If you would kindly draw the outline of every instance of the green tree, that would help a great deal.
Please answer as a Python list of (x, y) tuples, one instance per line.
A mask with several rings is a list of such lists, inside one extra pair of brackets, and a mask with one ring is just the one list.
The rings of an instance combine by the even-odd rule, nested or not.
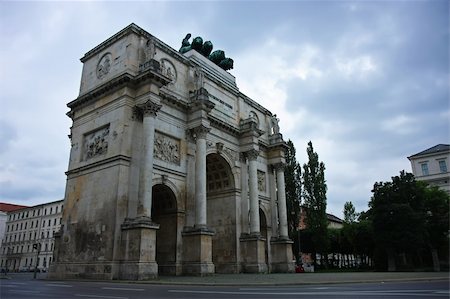
[(325, 166), (323, 162), (319, 162), (319, 158), (318, 154), (314, 152), (312, 142), (310, 141), (307, 149), (308, 163), (303, 165), (303, 172), (302, 176), (303, 182), (303, 187), (302, 191), (304, 202), (306, 209), (306, 226), (311, 234), (311, 238), (313, 250), (313, 257), (315, 257), (315, 253), (320, 253), (324, 256), (327, 246), (327, 229), (328, 223), (326, 213), (326, 195), (327, 187), (325, 179)]
[(300, 209), (301, 199), (301, 168), (296, 159), (296, 150), (292, 141), (288, 139), (285, 158), (286, 162), (285, 171), (285, 184), (286, 196), (287, 210), (288, 228), (289, 238), (294, 241), (293, 252), (298, 264), (300, 262), (299, 249), (299, 237), (297, 229), (298, 229)]
[(433, 267), (433, 271), (440, 271), (440, 266), (438, 252), (438, 248), (444, 247), (444, 253), (448, 253), (448, 248), (449, 208), (449, 195), (444, 191), (435, 186), (426, 187), (422, 185), (424, 189), (425, 193), (424, 211), (425, 215), (426, 243), (431, 252)]
[(344, 211), (343, 209), (344, 217), (344, 222), (347, 223), (352, 223), (356, 221), (358, 215), (355, 210), (355, 208), (352, 202), (351, 201), (344, 203)]
[[(420, 247), (423, 243), (424, 231), (424, 190), (416, 182), (413, 174), (401, 171), (399, 176), (392, 177), (392, 182), (378, 182), (374, 184), (372, 200), (369, 203), (370, 211), (369, 211), (373, 226), (374, 237), (377, 247), (379, 257), (387, 256), (387, 261), (388, 271), (396, 271), (395, 256), (409, 252), (414, 248)], [(378, 269), (382, 261), (378, 258)]]

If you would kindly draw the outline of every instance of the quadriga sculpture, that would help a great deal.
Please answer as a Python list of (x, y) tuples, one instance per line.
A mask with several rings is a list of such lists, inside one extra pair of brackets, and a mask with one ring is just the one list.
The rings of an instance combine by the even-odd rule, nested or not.
[(183, 54), (193, 49), (195, 50), (207, 58), (220, 67), (225, 70), (233, 69), (233, 60), (230, 58), (226, 58), (224, 50), (217, 50), (211, 53), (212, 49), (213, 49), (213, 45), (211, 41), (207, 41), (203, 44), (203, 39), (200, 37), (195, 37), (192, 42), (192, 45), (189, 41), (191, 35), (189, 32), (182, 41), (182, 45), (179, 51), (182, 55)]

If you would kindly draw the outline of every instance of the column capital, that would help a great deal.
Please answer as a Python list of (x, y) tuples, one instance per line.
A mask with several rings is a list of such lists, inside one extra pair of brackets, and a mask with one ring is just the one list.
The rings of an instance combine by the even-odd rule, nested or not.
[(156, 117), (157, 113), (158, 113), (162, 106), (162, 105), (152, 102), (154, 101), (149, 100), (148, 101), (142, 104), (137, 105), (137, 106), (141, 111), (144, 117), (150, 116), (151, 117)]
[(210, 128), (205, 126), (206, 125), (200, 125), (196, 127), (195, 127), (190, 130), (191, 133), (193, 138), (196, 139), (205, 139), (207, 134), (209, 133), (211, 129)]
[(248, 159), (251, 160), (255, 160), (257, 159), (259, 155), (259, 151), (255, 149), (251, 149), (253, 150), (250, 150), (246, 152), (245, 153)]
[(278, 171), (284, 171), (285, 167), (286, 167), (286, 163), (283, 163), (279, 162), (281, 163), (276, 163), (272, 165), (275, 170)]

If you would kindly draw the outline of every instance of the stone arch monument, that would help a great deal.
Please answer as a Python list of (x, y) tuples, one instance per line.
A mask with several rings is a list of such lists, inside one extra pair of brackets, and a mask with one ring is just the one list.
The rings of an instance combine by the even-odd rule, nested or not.
[(131, 24), (81, 57), (83, 68), (79, 96), (68, 104), (68, 115), (73, 121), (70, 137), (71, 147), (61, 231), (56, 234), (55, 260), (48, 275), (53, 278), (134, 279), (151, 279), (163, 274), (180, 275), (206, 275), (214, 273), (233, 273), (292, 272), (294, 267), (291, 248), (292, 241), (288, 239), (284, 176), (284, 157), (286, 145), (279, 131), (278, 120), (272, 113), (238, 90), (234, 76), (194, 49), (181, 54), (136, 25)]

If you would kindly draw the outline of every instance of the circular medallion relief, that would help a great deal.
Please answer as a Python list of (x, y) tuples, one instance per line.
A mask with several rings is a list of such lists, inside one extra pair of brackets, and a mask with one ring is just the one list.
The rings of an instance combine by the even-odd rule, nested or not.
[(111, 66), (112, 57), (111, 53), (105, 53), (107, 54), (103, 55), (99, 62), (97, 66), (96, 73), (98, 78), (101, 79), (107, 74), (109, 73)]

